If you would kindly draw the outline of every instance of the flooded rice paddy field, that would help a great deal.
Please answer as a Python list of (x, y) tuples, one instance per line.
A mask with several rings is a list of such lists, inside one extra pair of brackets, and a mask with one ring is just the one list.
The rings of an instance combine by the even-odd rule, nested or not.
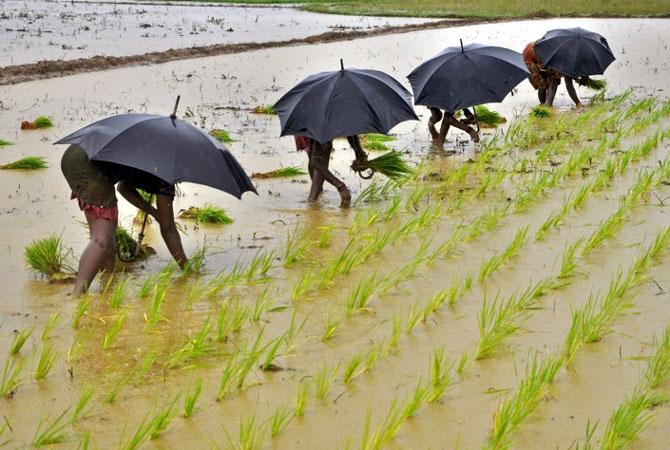
[(286, 40), (335, 31), (371, 30), (383, 27), (431, 22), (429, 19), (362, 17), (320, 14), (303, 11), (290, 6), (253, 6), (188, 3), (162, 4), (158, 3), (45, 1), (39, 0), (3, 0), (0, 4), (0, 39), (3, 43), (0, 53), (0, 67), (48, 60), (85, 58), (97, 55), (114, 56), (136, 55), (156, 51), (219, 44), (229, 44)]
[[(0, 303), (2, 363), (21, 381), (0, 403), (5, 422), (0, 441), (10, 448), (28, 446), (55, 429), (61, 449), (87, 443), (92, 448), (306, 448), (568, 448), (584, 441), (588, 425), (598, 424), (590, 444), (600, 448), (611, 414), (631, 396), (670, 394), (667, 378), (651, 384), (644, 376), (650, 361), (665, 361), (655, 345), (670, 321), (669, 288), (670, 117), (666, 20), (549, 20), (443, 29), (323, 45), (267, 50), (96, 73), (0, 87), (0, 137), (16, 144), (0, 148), (0, 164), (33, 154), (46, 157), (50, 168), (35, 172), (0, 172), (0, 237), (3, 247)], [(526, 39), (540, 37), (547, 29), (579, 25), (606, 35), (618, 59), (607, 71), (610, 99), (574, 112), (562, 87), (555, 120), (524, 119), (536, 100), (527, 82), (503, 104), (491, 106), (509, 118), (506, 139), (488, 130), (477, 147), (453, 131), (444, 153), (430, 149), (423, 110), (421, 123), (404, 123), (392, 132), (399, 138), (390, 144), (421, 164), (420, 175), (380, 200), (340, 211), (337, 193), (328, 187), (319, 204), (307, 205), (308, 179), (258, 181), (259, 196), (247, 194), (241, 202), (214, 190), (183, 184), (176, 209), (213, 203), (226, 209), (235, 222), (228, 226), (204, 226), (181, 220), (188, 255), (207, 243), (204, 274), (185, 278), (165, 268), (171, 260), (153, 224), (147, 239), (159, 254), (125, 269), (131, 281), (115, 307), (119, 283), (96, 287), (83, 301), (68, 296), (69, 285), (49, 284), (27, 271), (22, 250), (31, 241), (57, 231), (78, 256), (88, 239), (58, 167), (63, 148), (50, 145), (57, 138), (103, 116), (131, 111), (169, 114), (177, 93), (182, 96), (181, 116), (206, 129), (225, 128), (237, 140), (229, 147), (248, 172), (260, 172), (286, 165), (306, 166), (306, 156), (295, 152), (291, 138), (278, 139), (278, 118), (252, 114), (253, 106), (272, 103), (295, 83), (314, 71), (336, 68), (342, 56), (346, 65), (382, 69), (402, 79), (418, 62), (463, 39), (523, 49)], [(636, 440), (619, 448), (663, 449), (669, 437), (670, 406), (645, 399), (641, 412), (655, 414)], [(357, 197), (371, 182), (358, 180), (347, 167), (353, 155), (338, 141), (333, 164)], [(40, 115), (52, 116), (57, 126), (45, 131), (18, 131), (19, 122)], [(44, 379), (34, 380), (44, 347), (56, 352), (55, 364)], [(15, 331), (35, 329), (18, 355), (7, 356)], [(184, 418), (185, 403), (202, 384), (191, 418)], [(129, 227), (135, 210), (121, 200), (122, 222)], [(78, 406), (90, 391), (91, 398), (81, 412)]]

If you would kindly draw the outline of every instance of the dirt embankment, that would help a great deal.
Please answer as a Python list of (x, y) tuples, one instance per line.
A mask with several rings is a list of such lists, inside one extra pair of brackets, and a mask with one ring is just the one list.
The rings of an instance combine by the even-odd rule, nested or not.
[(177, 60), (236, 53), (253, 50), (298, 45), (327, 43), (388, 34), (403, 33), (427, 29), (451, 27), (497, 21), (488, 19), (451, 19), (425, 23), (399, 26), (392, 26), (365, 31), (329, 32), (298, 39), (269, 42), (259, 42), (228, 44), (217, 44), (199, 47), (195, 47), (145, 53), (140, 55), (124, 56), (98, 56), (69, 60), (46, 60), (35, 63), (9, 66), (0, 68), (0, 85), (15, 84), (34, 80), (58, 77), (80, 73), (124, 67), (135, 65), (144, 65), (157, 64)]

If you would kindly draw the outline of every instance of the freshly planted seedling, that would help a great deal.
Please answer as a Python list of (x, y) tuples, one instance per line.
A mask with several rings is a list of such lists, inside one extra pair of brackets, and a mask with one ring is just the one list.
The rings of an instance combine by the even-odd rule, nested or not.
[(621, 450), (629, 447), (629, 445), (640, 433), (644, 427), (651, 418), (650, 408), (664, 402), (664, 396), (650, 392), (637, 391), (626, 400), (612, 415), (609, 420), (601, 441), (601, 449), (606, 450)]
[(553, 111), (550, 107), (540, 105), (533, 107), (531, 110), (531, 116), (537, 118), (548, 118), (553, 116)]
[(31, 121), (23, 121), (21, 124), (21, 130), (32, 129), (40, 129), (53, 127), (53, 122), (51, 118), (47, 116), (38, 116), (35, 120)]
[(54, 445), (63, 442), (67, 437), (65, 430), (71, 423), (67, 418), (68, 409), (65, 409), (56, 419), (49, 423), (46, 419), (42, 418), (39, 423), (34, 435), (32, 443), (33, 447), (40, 447), (50, 445)]
[(286, 405), (280, 405), (275, 411), (271, 418), (270, 424), (271, 434), (273, 438), (279, 434), (288, 426), (295, 416), (293, 410)]
[(48, 166), (44, 157), (30, 156), (13, 162), (8, 164), (0, 165), (0, 170), (35, 170), (44, 169), (48, 167)]
[(129, 313), (125, 312), (121, 314), (106, 333), (103, 340), (103, 349), (107, 350), (113, 345), (119, 333), (123, 327), (126, 318)]
[(76, 329), (79, 327), (81, 320), (85, 314), (92, 300), (91, 294), (85, 294), (81, 299), (76, 305), (73, 313), (72, 328)]
[(349, 384), (353, 378), (363, 372), (358, 369), (363, 363), (365, 358), (365, 354), (357, 354), (351, 357), (345, 366), (343, 372), (343, 384)]
[(297, 391), (296, 392), (296, 396), (294, 409), (294, 413), (295, 417), (300, 417), (304, 416), (308, 401), (311, 394), (311, 382), (305, 381), (300, 383)]
[(503, 301), (498, 297), (491, 301), (484, 297), (481, 310), (478, 319), (480, 338), (477, 348), (476, 359), (482, 359), (490, 356), (503, 340), (517, 331), (519, 327), (515, 324), (513, 320), (517, 311), (517, 300), (516, 296), (512, 296), (508, 299)]
[[(148, 438), (152, 428), (152, 424), (150, 418), (150, 414), (147, 414), (142, 420), (139, 424), (134, 434), (126, 441), (122, 435), (122, 442), (118, 448), (125, 450), (135, 450), (141, 447), (141, 446)], [(125, 429), (124, 432), (125, 435)]]
[(158, 438), (167, 428), (176, 415), (174, 411), (174, 406), (180, 396), (176, 395), (173, 400), (167, 403), (164, 407), (157, 411), (149, 423), (150, 427), (149, 435), (151, 440)]
[(645, 375), (647, 389), (654, 389), (661, 385), (666, 380), (670, 374), (670, 328), (666, 328), (662, 337), (656, 344), (655, 351), (648, 365)]
[(347, 317), (367, 309), (367, 304), (376, 287), (377, 287), (376, 274), (369, 277), (362, 279), (350, 293), (347, 300), (346, 311)]
[(167, 289), (167, 285), (156, 284), (154, 287), (154, 293), (152, 301), (148, 313), (144, 313), (145, 323), (146, 321), (145, 332), (152, 328), (160, 322), (163, 318), (161, 311), (164, 302)]
[(10, 355), (18, 354), (23, 347), (28, 338), (29, 338), (34, 330), (34, 326), (32, 328), (19, 331), (16, 331), (13, 336), (12, 341), (10, 345), (10, 352), (9, 350)]
[(87, 407), (89, 403), (93, 396), (94, 390), (90, 385), (87, 385), (82, 388), (81, 392), (80, 397), (73, 411), (71, 418), (71, 423), (76, 423), (87, 411)]
[(190, 391), (186, 396), (184, 400), (184, 405), (183, 418), (191, 418), (195, 410), (195, 406), (200, 395), (202, 390), (202, 379), (198, 379), (192, 387)]
[(440, 348), (438, 349), (434, 349), (430, 362), (430, 382), (428, 398), (428, 402), (434, 402), (439, 400), (443, 395), (447, 387), (451, 384), (453, 376), (452, 374), (453, 366), (445, 361), (444, 352), (444, 348)]
[(115, 288), (110, 299), (110, 307), (115, 309), (119, 307), (125, 298), (128, 282), (132, 279), (128, 276), (121, 276), (116, 283)]
[(25, 364), (25, 359), (19, 359), (10, 357), (5, 359), (3, 366), (2, 373), (0, 377), (0, 395), (7, 398), (11, 398), (18, 387), (20, 383), (20, 379), (21, 373)]
[(424, 384), (422, 380), (419, 380), (414, 390), (410, 396), (406, 399), (403, 409), (403, 416), (407, 419), (412, 418), (423, 404), (427, 402), (430, 396), (430, 392), (428, 388)]
[(282, 168), (267, 172), (259, 173), (252, 173), (251, 178), (261, 179), (278, 178), (286, 178), (307, 175), (307, 173), (302, 168), (295, 166), (282, 167)]
[(198, 275), (202, 274), (207, 250), (206, 243), (192, 254), (182, 271), (182, 277), (187, 277), (191, 275)]
[(234, 355), (229, 356), (228, 360), (224, 369), (220, 380), (219, 387), (216, 397), (216, 401), (221, 401), (226, 395), (229, 391), (235, 375), (238, 369), (238, 358), (237, 354), (232, 354)]
[(28, 264), (34, 271), (42, 274), (50, 278), (54, 278), (63, 273), (73, 271), (68, 264), (68, 251), (63, 246), (61, 236), (55, 234), (43, 239), (35, 240), (25, 248), (24, 253), (25, 259)]
[(41, 353), (38, 361), (38, 365), (35, 374), (35, 379), (37, 380), (45, 378), (49, 373), (52, 369), (55, 363), (59, 356), (59, 354), (53, 350), (52, 346), (48, 344), (45, 344)]
[(9, 145), (13, 145), (15, 143), (2, 139), (0, 139), (0, 147), (9, 146)]
[(278, 113), (275, 110), (273, 105), (258, 105), (253, 109), (253, 113), (257, 114), (261, 114), (274, 115)]
[(179, 213), (180, 218), (194, 219), (197, 223), (220, 224), (229, 224), (234, 221), (227, 214), (224, 209), (211, 205), (206, 205), (202, 207), (191, 207)]
[(274, 361), (276, 360), (280, 347), (284, 343), (285, 339), (285, 335), (281, 335), (270, 342), (267, 346), (267, 351), (263, 362), (260, 367), (262, 371), (271, 371), (282, 370)]
[(208, 133), (220, 142), (225, 143), (231, 143), (235, 141), (236, 140), (232, 139), (228, 131), (221, 129), (213, 129)]

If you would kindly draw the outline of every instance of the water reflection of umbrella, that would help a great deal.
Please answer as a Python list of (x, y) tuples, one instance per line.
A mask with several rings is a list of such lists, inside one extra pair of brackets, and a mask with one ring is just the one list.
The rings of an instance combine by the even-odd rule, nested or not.
[(256, 192), (252, 183), (232, 154), (212, 137), (174, 116), (164, 116), (144, 114), (124, 114), (107, 118), (89, 125), (59, 140), (56, 144), (75, 144), (84, 149), (91, 160), (115, 163), (134, 168), (154, 175), (170, 184), (181, 182), (191, 182), (210, 186), (240, 198), (245, 191)]
[(434, 57), (424, 62), (414, 69), (408, 77), (414, 93), (415, 104), (436, 107), (452, 112), (474, 105), (502, 101), (507, 94), (529, 74), (521, 54), (509, 49), (472, 43), (464, 46), (461, 41), (461, 47), (449, 47)]
[(607, 40), (599, 34), (578, 27), (576, 28), (551, 30), (535, 43), (535, 51), (546, 66), (570, 77), (574, 78), (604, 73), (605, 69), (615, 60)]
[(307, 136), (323, 143), (331, 140), (337, 137), (376, 132), (386, 134), (394, 125), (407, 120), (418, 120), (411, 103), (411, 94), (395, 79), (384, 73), (376, 70), (346, 69), (317, 73), (306, 78), (284, 95), (274, 106), (279, 116), (281, 127), (281, 135), (298, 135)]

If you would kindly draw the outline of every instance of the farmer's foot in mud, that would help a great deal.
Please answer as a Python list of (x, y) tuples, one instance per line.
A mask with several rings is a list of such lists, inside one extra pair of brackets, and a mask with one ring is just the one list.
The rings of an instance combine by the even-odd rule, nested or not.
[(472, 130), (468, 132), (468, 133), (473, 141), (474, 143), (478, 143), (480, 140), (480, 138), (478, 133), (476, 130)]
[(338, 191), (340, 195), (341, 199), (340, 207), (343, 208), (349, 208), (351, 203), (351, 194), (346, 185), (343, 184), (338, 187)]

